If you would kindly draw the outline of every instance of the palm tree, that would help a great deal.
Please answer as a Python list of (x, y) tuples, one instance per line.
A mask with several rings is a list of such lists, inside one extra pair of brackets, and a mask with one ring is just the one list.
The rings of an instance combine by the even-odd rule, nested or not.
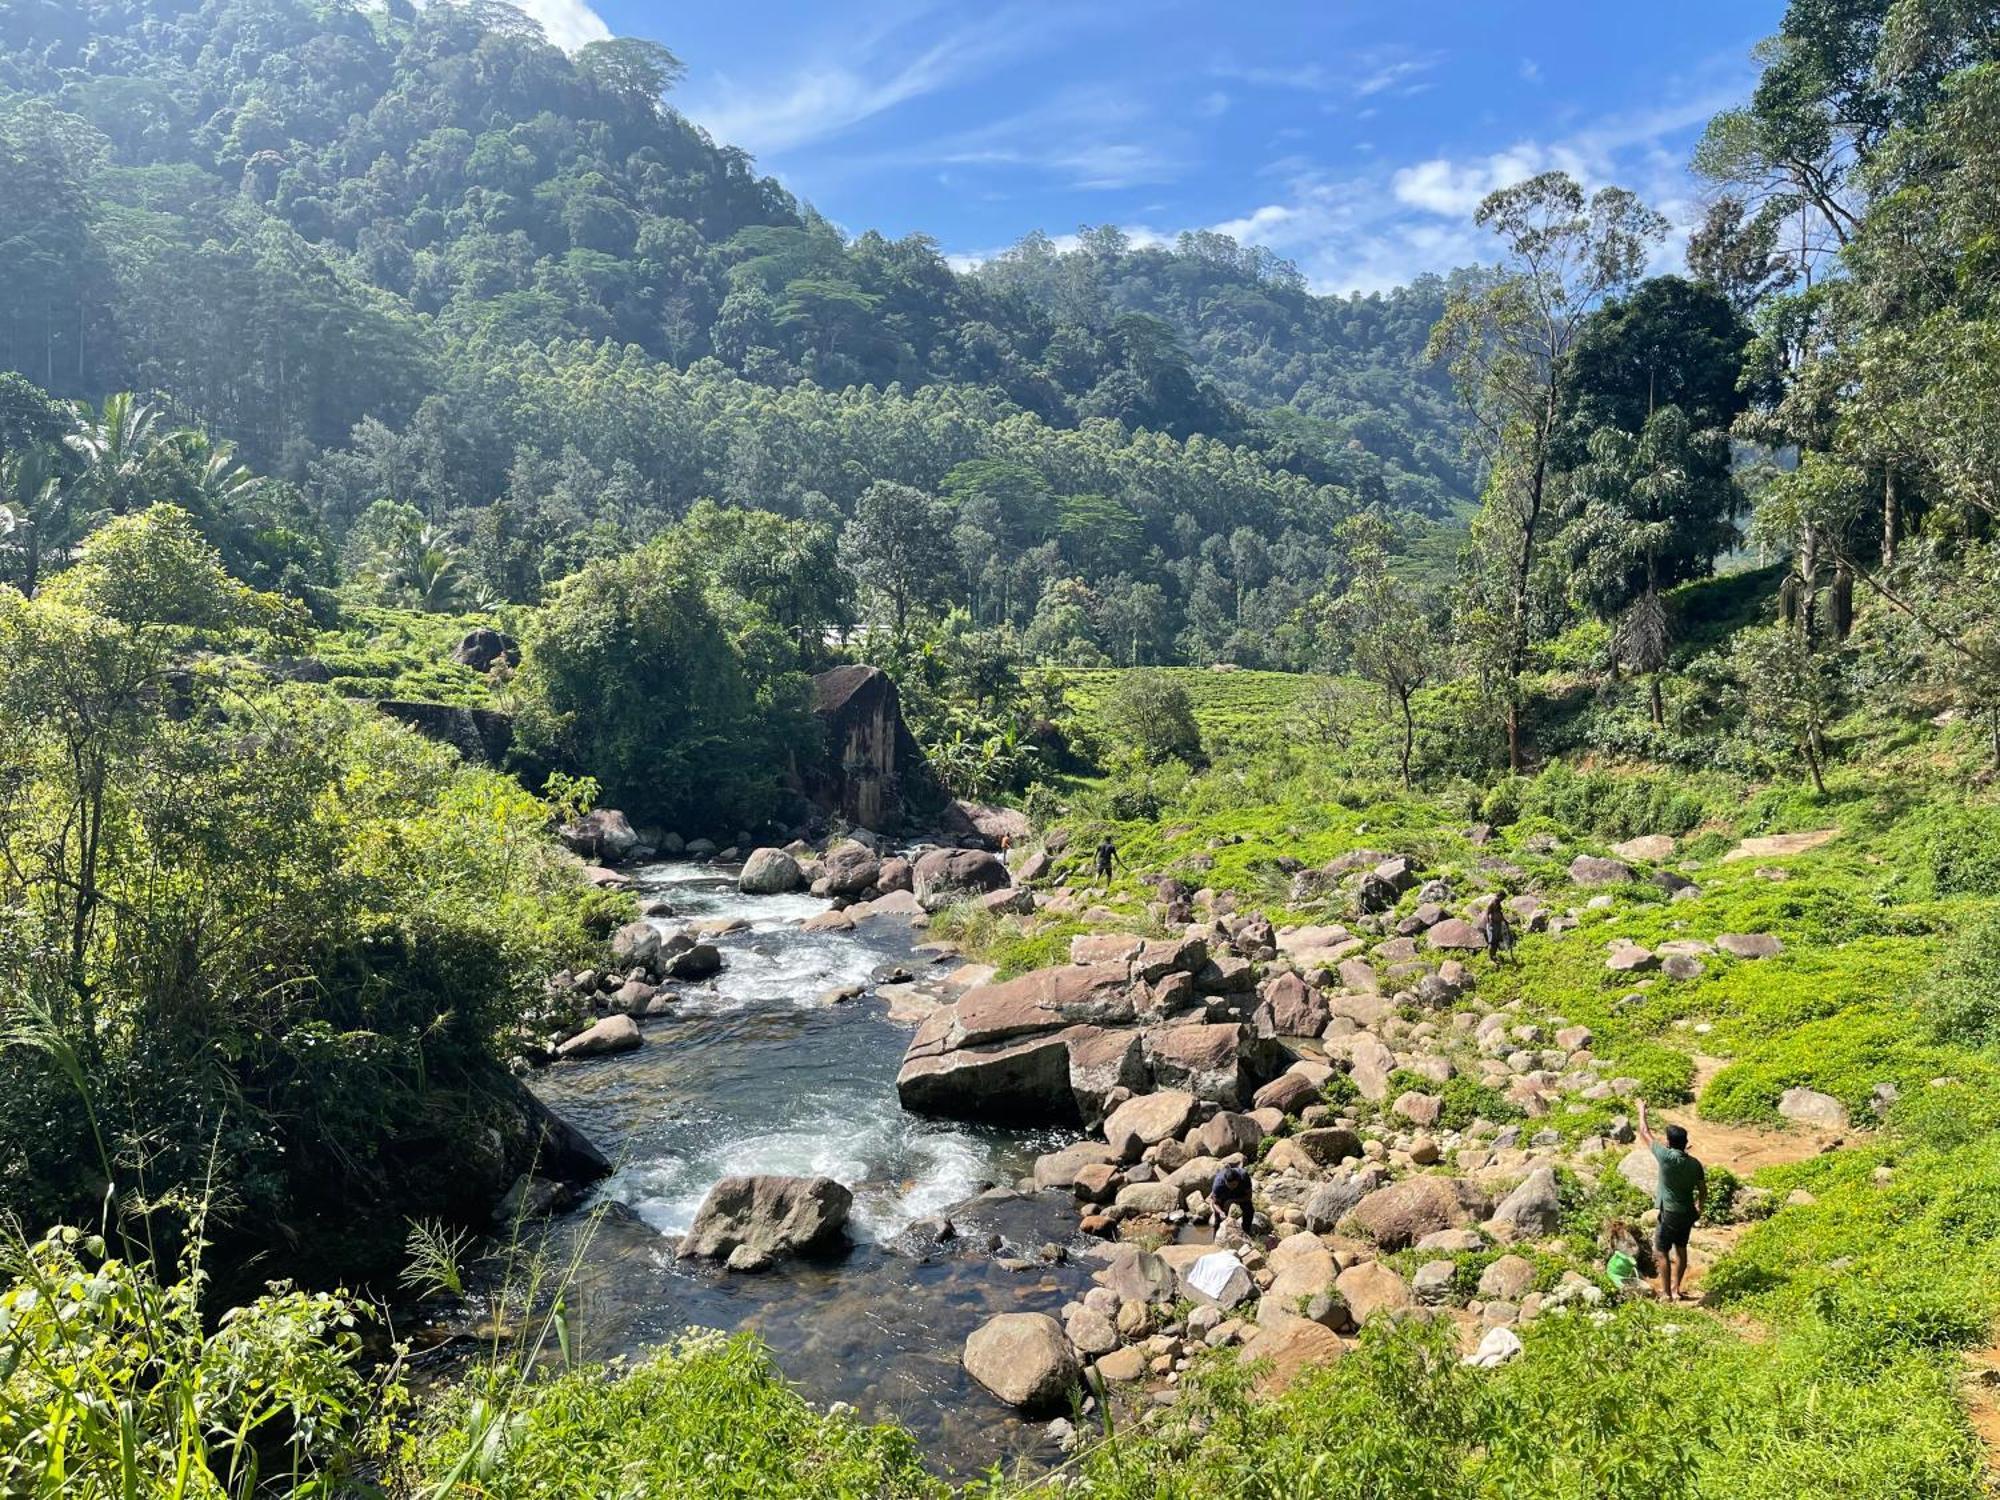
[(128, 391), (108, 396), (94, 415), (85, 404), (78, 404), (79, 427), (65, 441), (84, 466), (81, 487), (90, 500), (111, 514), (121, 514), (133, 508), (149, 475), (153, 455), (165, 438), (160, 410)]
[(239, 509), (265, 482), (237, 458), (235, 444), (225, 439), (216, 439), (204, 432), (191, 430), (173, 435), (173, 440), (192, 466), (194, 492), (201, 502), (200, 511), (210, 514)]
[(58, 453), (49, 447), (36, 446), (19, 449), (0, 458), (0, 536), (22, 551), (21, 590), (31, 598), (38, 587), (40, 558), (47, 539), (44, 532), (53, 530), (59, 543), (66, 528), (69, 491)]
[(438, 528), (428, 523), (404, 538), (396, 556), (391, 561), (391, 576), (396, 584), (410, 592), (418, 609), (427, 612), (448, 612), (458, 601), (458, 555)]

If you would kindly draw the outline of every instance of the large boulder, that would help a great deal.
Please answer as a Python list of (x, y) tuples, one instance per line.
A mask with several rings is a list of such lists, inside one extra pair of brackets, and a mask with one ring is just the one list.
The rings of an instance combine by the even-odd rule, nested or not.
[(645, 921), (636, 921), (623, 925), (613, 934), (609, 944), (612, 963), (621, 968), (653, 968), (661, 959), (664, 939), (659, 929)]
[(1233, 1109), (1244, 1105), (1256, 1085), (1244, 1052), (1245, 1028), (1237, 1023), (1174, 1025), (1146, 1033), (1145, 1053), (1157, 1084), (1184, 1089), (1201, 1098)]
[(1346, 1351), (1347, 1345), (1328, 1327), (1302, 1317), (1276, 1318), (1261, 1327), (1244, 1343), (1238, 1357), (1240, 1364), (1258, 1372), (1256, 1391), (1267, 1398), (1280, 1394), (1309, 1369), (1335, 1362)]
[(1411, 1307), (1415, 1300), (1408, 1283), (1392, 1268), (1380, 1261), (1370, 1261), (1350, 1267), (1338, 1276), (1335, 1285), (1356, 1325), (1365, 1324), (1373, 1318), (1394, 1313)]
[(983, 850), (933, 849), (920, 856), (913, 866), (914, 893), (926, 910), (935, 910), (951, 903), (1008, 887), (1011, 882), (1006, 866), (996, 855)]
[(1492, 1224), (1516, 1238), (1538, 1238), (1554, 1234), (1560, 1225), (1561, 1203), (1557, 1181), (1551, 1168), (1542, 1167), (1533, 1172), (1500, 1202), (1492, 1216)]
[(1070, 1086), (1082, 1124), (1092, 1125), (1103, 1118), (1115, 1094), (1120, 1099), (1147, 1085), (1148, 1075), (1139, 1033), (1129, 1030), (1080, 1025), (1063, 1033), (1068, 1049)]
[(1467, 1180), (1420, 1174), (1383, 1187), (1363, 1198), (1348, 1217), (1348, 1222), (1386, 1252), (1403, 1250), (1425, 1235), (1441, 1230), (1468, 1226), (1484, 1215), (1485, 1205), (1476, 1186)]
[(805, 883), (804, 874), (795, 858), (782, 849), (766, 847), (754, 850), (744, 863), (738, 878), (738, 890), (746, 894), (769, 895), (789, 893), (801, 889)]
[(597, 809), (560, 828), (558, 837), (571, 851), (588, 860), (605, 863), (615, 863), (627, 857), (639, 843), (638, 836), (624, 813), (613, 809)]
[(856, 897), (873, 885), (885, 891), (891, 887), (879, 884), (883, 863), (874, 851), (857, 841), (847, 840), (828, 850), (821, 860), (821, 877), (826, 883), (826, 894), (837, 897)]
[(732, 1270), (760, 1270), (781, 1257), (829, 1249), (841, 1241), (853, 1198), (847, 1188), (830, 1178), (760, 1174), (723, 1177), (707, 1195), (677, 1253), (683, 1258), (723, 1259)]
[(915, 1113), (1003, 1124), (1040, 1126), (1081, 1124), (1076, 1097), (1070, 1082), (1070, 1040), (1063, 1032), (1051, 1032), (984, 1046), (955, 1047), (948, 1045), (955, 1007), (943, 1007), (925, 1018), (908, 1048), (896, 1081), (901, 1106)]
[(1849, 1112), (1843, 1103), (1831, 1095), (1802, 1087), (1794, 1087), (1784, 1091), (1777, 1104), (1778, 1113), (1787, 1120), (1827, 1129), (1846, 1129), (1849, 1124)]
[(991, 1318), (966, 1339), (961, 1362), (972, 1378), (1001, 1401), (1032, 1415), (1067, 1411), (1081, 1375), (1078, 1359), (1055, 1319), (1044, 1313), (1001, 1313)]
[(1008, 981), (978, 986), (966, 992), (956, 1006), (950, 1038), (952, 1046), (978, 1046), (1082, 1023), (1101, 1025), (1129, 1022), (1135, 1013), (1131, 985), (1123, 965), (1104, 964), (1072, 965), (1037, 970)]
[(1146, 1147), (1182, 1135), (1198, 1111), (1199, 1101), (1190, 1091), (1168, 1090), (1130, 1099), (1113, 1111), (1104, 1123), (1104, 1134), (1109, 1147), (1121, 1160), (1135, 1161)]
[(1330, 1019), (1328, 1004), (1322, 993), (1298, 974), (1288, 972), (1272, 976), (1259, 987), (1260, 1003), (1251, 1022), (1260, 1036), (1319, 1037)]
[(929, 782), (928, 771), (921, 752), (902, 719), (895, 683), (875, 666), (849, 663), (818, 674), (811, 683), (811, 709), (823, 732), (824, 753), (816, 763), (803, 766), (801, 779), (808, 796), (860, 829), (888, 830), (903, 820), (906, 789)]

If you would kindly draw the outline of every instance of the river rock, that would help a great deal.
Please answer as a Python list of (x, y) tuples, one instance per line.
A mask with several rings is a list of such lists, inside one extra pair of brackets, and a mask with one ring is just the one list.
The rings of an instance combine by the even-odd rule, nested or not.
[(1046, 1033), (992, 1045), (954, 1048), (947, 1043), (955, 1019), (949, 1006), (933, 1011), (919, 1026), (896, 1079), (901, 1106), (915, 1113), (1004, 1124), (1040, 1126), (1081, 1123), (1077, 1101), (1070, 1082), (1070, 1047), (1064, 1032)]
[(667, 975), (674, 979), (697, 980), (711, 977), (723, 968), (723, 960), (720, 951), (713, 943), (697, 942), (685, 950), (675, 955), (667, 965)]
[(1415, 1299), (1408, 1283), (1383, 1261), (1371, 1261), (1350, 1267), (1338, 1276), (1335, 1285), (1356, 1325), (1364, 1325), (1375, 1317), (1393, 1314), (1414, 1305)]
[(1106, 1354), (1118, 1347), (1119, 1339), (1114, 1323), (1102, 1312), (1083, 1306), (1072, 1311), (1064, 1324), (1064, 1331), (1071, 1344), (1081, 1356), (1092, 1357)]
[(899, 856), (883, 858), (875, 883), (876, 887), (885, 894), (912, 892), (914, 877), (913, 864), (909, 859)]
[(1215, 1251), (1201, 1256), (1179, 1271), (1177, 1279), (1181, 1294), (1199, 1305), (1213, 1306), (1226, 1311), (1234, 1308), (1255, 1292), (1255, 1284), (1249, 1272), (1235, 1255), (1227, 1251)]
[(1268, 1037), (1288, 1036), (1317, 1037), (1324, 1031), (1330, 1017), (1327, 1001), (1320, 991), (1296, 973), (1282, 973), (1265, 980), (1259, 989), (1261, 1003), (1254, 1014), (1252, 1024), (1258, 1035)]
[(1520, 1255), (1508, 1254), (1492, 1262), (1481, 1275), (1478, 1285), (1479, 1295), (1484, 1298), (1516, 1303), (1532, 1289), (1536, 1274), (1535, 1265)]
[(561, 1043), (556, 1050), (558, 1056), (567, 1059), (582, 1059), (612, 1055), (637, 1049), (644, 1044), (644, 1037), (632, 1019), (625, 1014), (614, 1014), (604, 1018), (585, 1030)]
[(650, 923), (642, 920), (624, 924), (613, 933), (609, 945), (612, 964), (624, 968), (651, 968), (659, 959), (662, 951), (663, 937), (659, 930)]
[(1349, 1222), (1386, 1252), (1407, 1248), (1425, 1235), (1441, 1229), (1465, 1227), (1484, 1215), (1485, 1205), (1476, 1186), (1467, 1180), (1420, 1174), (1379, 1189), (1362, 1199), (1349, 1216)]
[(983, 850), (933, 849), (918, 857), (913, 868), (914, 893), (926, 911), (934, 911), (953, 902), (1007, 887), (1012, 882), (1005, 866), (994, 854)]
[(1082, 1023), (1101, 1025), (1129, 1022), (1135, 1013), (1132, 987), (1121, 965), (1063, 965), (1039, 970), (1000, 983), (978, 986), (966, 992), (954, 1007), (950, 1042), (953, 1047), (979, 1046)]
[(1260, 1125), (1248, 1115), (1225, 1110), (1218, 1112), (1207, 1121), (1187, 1134), (1185, 1143), (1200, 1155), (1221, 1158), (1234, 1154), (1249, 1154), (1255, 1151), (1264, 1134)]
[(1001, 1313), (991, 1318), (965, 1340), (963, 1366), (979, 1384), (1003, 1402), (1033, 1415), (1066, 1410), (1082, 1373), (1075, 1354), (1053, 1317), (1043, 1313)]
[(855, 897), (872, 887), (886, 891), (892, 887), (879, 884), (883, 865), (876, 853), (865, 844), (849, 839), (832, 846), (821, 859), (821, 878), (826, 882), (827, 894), (836, 897)]
[(760, 1174), (725, 1177), (709, 1191), (677, 1253), (683, 1258), (725, 1259), (731, 1270), (760, 1270), (782, 1256), (825, 1250), (841, 1240), (853, 1198), (847, 1188), (830, 1178)]
[(1241, 1107), (1254, 1087), (1243, 1053), (1245, 1030), (1238, 1022), (1171, 1026), (1146, 1033), (1144, 1047), (1155, 1080), (1164, 1086), (1185, 1089), (1200, 1098), (1229, 1107)]
[(1196, 1113), (1200, 1104), (1193, 1093), (1182, 1090), (1166, 1090), (1133, 1098), (1120, 1105), (1105, 1121), (1103, 1129), (1109, 1147), (1121, 1161), (1135, 1161), (1146, 1147), (1183, 1134)]
[(638, 836), (624, 813), (613, 809), (597, 809), (564, 826), (557, 834), (561, 842), (573, 852), (588, 860), (614, 863), (627, 857), (639, 843)]
[(1331, 1329), (1303, 1317), (1293, 1317), (1259, 1327), (1245, 1342), (1238, 1356), (1240, 1365), (1261, 1370), (1256, 1383), (1257, 1394), (1267, 1398), (1279, 1395), (1309, 1369), (1335, 1362), (1348, 1348)]
[(1038, 1189), (1071, 1189), (1075, 1186), (1078, 1169), (1091, 1164), (1116, 1164), (1118, 1157), (1109, 1146), (1094, 1141), (1082, 1141), (1038, 1157), (1033, 1168), (1033, 1180)]
[(1512, 1191), (1494, 1210), (1490, 1224), (1509, 1233), (1516, 1238), (1538, 1238), (1556, 1233), (1560, 1223), (1561, 1207), (1559, 1188), (1553, 1170), (1543, 1167), (1533, 1172)]
[(1459, 918), (1448, 918), (1431, 927), (1426, 934), (1426, 940), (1430, 948), (1457, 951), (1482, 951), (1486, 945), (1483, 936), (1471, 923)]
[(1288, 1115), (1297, 1113), (1318, 1100), (1321, 1086), (1306, 1075), (1288, 1071), (1257, 1090), (1252, 1100), (1252, 1107), (1258, 1109), (1272, 1109)]
[(1330, 1233), (1372, 1192), (1379, 1188), (1383, 1180), (1381, 1169), (1371, 1167), (1334, 1178), (1315, 1188), (1303, 1207), (1304, 1227), (1315, 1233)]
[(766, 847), (754, 850), (745, 861), (738, 878), (738, 890), (745, 894), (768, 895), (789, 893), (801, 889), (807, 882), (797, 861), (782, 849)]
[(1130, 1243), (1121, 1243), (1111, 1253), (1111, 1257), (1097, 1279), (1123, 1303), (1146, 1305), (1170, 1301), (1176, 1292), (1176, 1277), (1161, 1256)]

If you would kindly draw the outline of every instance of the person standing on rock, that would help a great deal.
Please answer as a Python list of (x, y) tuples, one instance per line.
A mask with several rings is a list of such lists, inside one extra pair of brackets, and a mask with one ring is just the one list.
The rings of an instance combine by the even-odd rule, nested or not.
[(1638, 1133), (1642, 1142), (1652, 1150), (1659, 1171), (1655, 1202), (1659, 1212), (1654, 1241), (1659, 1258), (1660, 1293), (1665, 1301), (1685, 1300), (1684, 1287), (1688, 1263), (1689, 1236), (1705, 1205), (1706, 1181), (1704, 1164), (1687, 1152), (1688, 1134), (1682, 1126), (1673, 1123), (1665, 1127), (1666, 1144), (1657, 1142), (1649, 1126), (1646, 1103), (1642, 1098), (1638, 1105)]
[(1096, 851), (1095, 862), (1096, 871), (1099, 882), (1108, 885), (1112, 878), (1117, 856), (1116, 846), (1108, 834), (1100, 843)]
[(1232, 1208), (1240, 1208), (1243, 1230), (1247, 1237), (1252, 1231), (1254, 1216), (1251, 1175), (1239, 1162), (1232, 1162), (1217, 1172), (1212, 1180), (1210, 1198), (1216, 1216), (1218, 1232), (1226, 1225)]
[(1503, 955), (1511, 958), (1515, 944), (1515, 936), (1506, 916), (1501, 896), (1497, 893), (1489, 898), (1481, 915), (1479, 930), (1490, 959), (1497, 963)]

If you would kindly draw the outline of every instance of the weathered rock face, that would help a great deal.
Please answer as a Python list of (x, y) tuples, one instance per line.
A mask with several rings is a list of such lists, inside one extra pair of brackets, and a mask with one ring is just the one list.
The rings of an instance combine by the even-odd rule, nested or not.
[(752, 852), (745, 862), (738, 877), (738, 890), (744, 893), (764, 895), (783, 894), (801, 889), (805, 883), (804, 874), (794, 857), (779, 848), (761, 848)]
[(1266, 980), (1260, 988), (1261, 1003), (1253, 1018), (1253, 1024), (1260, 1035), (1273, 1037), (1282, 1036), (1317, 1037), (1325, 1029), (1330, 1013), (1325, 997), (1297, 973), (1283, 973)]
[(1081, 1371), (1075, 1354), (1054, 1318), (1042, 1313), (1004, 1313), (991, 1318), (966, 1339), (962, 1359), (965, 1369), (979, 1384), (1003, 1402), (1034, 1415), (1067, 1410)]
[(1197, 1112), (1198, 1102), (1192, 1092), (1169, 1090), (1134, 1098), (1119, 1106), (1105, 1122), (1104, 1133), (1110, 1148), (1120, 1160), (1136, 1160), (1145, 1147), (1181, 1135)]
[(1558, 1185), (1553, 1171), (1545, 1167), (1534, 1171), (1500, 1203), (1493, 1213), (1492, 1223), (1519, 1238), (1534, 1238), (1554, 1234), (1560, 1223), (1561, 1207)]
[(573, 852), (586, 859), (614, 863), (627, 857), (640, 841), (624, 812), (610, 809), (598, 809), (563, 827), (559, 832), (559, 839)]
[(951, 1041), (954, 1046), (975, 1046), (1080, 1023), (1108, 1024), (1132, 1020), (1134, 1012), (1131, 987), (1122, 967), (1113, 965), (1068, 965), (1033, 971), (1018, 978), (969, 990), (956, 1005)]
[(807, 768), (801, 777), (805, 792), (821, 805), (859, 827), (882, 830), (903, 822), (910, 787), (923, 785), (928, 779), (921, 752), (902, 720), (895, 682), (875, 667), (857, 664), (836, 667), (813, 677), (811, 710), (823, 729), (826, 749), (820, 764)]
[(853, 1199), (849, 1190), (831, 1178), (768, 1175), (726, 1176), (707, 1195), (677, 1253), (684, 1258), (723, 1259), (732, 1270), (761, 1270), (781, 1257), (827, 1249), (840, 1242)]
[(946, 1007), (925, 1018), (907, 1052), (896, 1082), (902, 1107), (921, 1114), (1008, 1124), (1080, 1124), (1081, 1114), (1070, 1080), (1069, 1039), (1063, 1032), (1045, 1033), (985, 1046), (953, 1047), (947, 1042), (955, 1020), (954, 1007)]
[(1318, 1323), (1302, 1317), (1275, 1319), (1272, 1325), (1261, 1327), (1243, 1346), (1238, 1357), (1240, 1364), (1264, 1368), (1257, 1387), (1258, 1394), (1269, 1398), (1280, 1394), (1309, 1369), (1338, 1360), (1347, 1347), (1335, 1333)]
[(915, 894), (926, 910), (933, 910), (954, 901), (1002, 889), (1011, 883), (1007, 868), (994, 854), (980, 850), (933, 849), (917, 858), (913, 868)]
[(892, 887), (880, 884), (883, 865), (876, 853), (859, 842), (848, 840), (834, 846), (820, 859), (822, 878), (826, 881), (827, 895), (856, 897), (872, 885), (886, 891)]
[(374, 708), (428, 738), (454, 747), (469, 764), (500, 766), (514, 743), (511, 716), (496, 710), (402, 700), (377, 700)]

